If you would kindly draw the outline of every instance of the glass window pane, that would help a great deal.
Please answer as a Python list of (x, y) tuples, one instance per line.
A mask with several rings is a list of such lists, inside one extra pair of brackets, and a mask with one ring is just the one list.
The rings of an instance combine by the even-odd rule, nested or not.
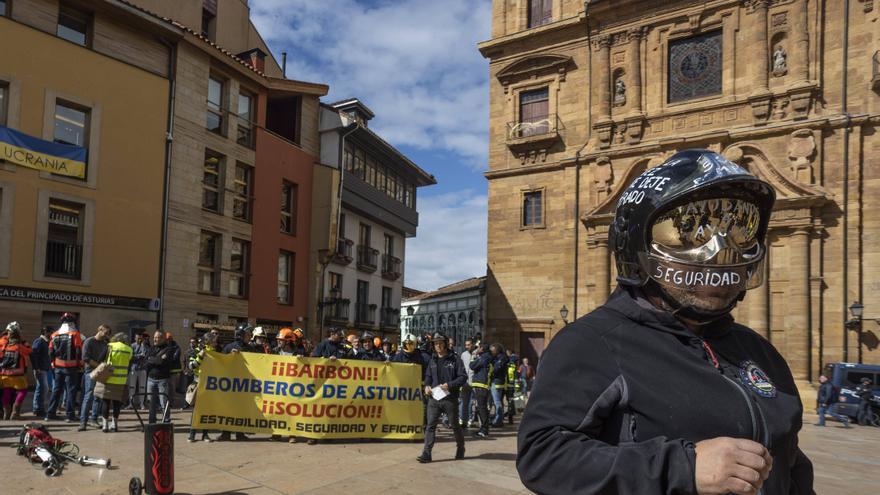
[(674, 102), (718, 94), (722, 93), (722, 45), (721, 30), (685, 39), (669, 41), (668, 82), (669, 91), (668, 102)]
[(240, 94), (238, 102), (238, 113), (240, 117), (244, 120), (249, 122), (251, 119), (251, 97), (244, 94)]
[(0, 16), (6, 16), (7, 14), (7, 5), (6, 0), (0, 0)]
[(279, 257), (278, 270), (278, 278), (279, 282), (288, 282), (289, 276), (289, 256), (285, 253), (281, 253)]
[(217, 238), (215, 234), (204, 232), (201, 234), (200, 245), (199, 264), (205, 266), (214, 267), (215, 265)]
[(7, 116), (7, 108), (8, 92), (8, 88), (6, 85), (0, 84), (0, 125), (6, 126)]
[(82, 147), (86, 147), (86, 124), (88, 113), (85, 111), (73, 108), (60, 103), (56, 103), (55, 112), (54, 142), (69, 144)]
[(222, 93), (223, 83), (217, 79), (209, 78), (208, 93), (208, 106), (218, 111), (222, 106)]
[(58, 18), (57, 35), (62, 38), (82, 46), (86, 46), (88, 37), (87, 38), (89, 20), (87, 15), (67, 8), (62, 8)]

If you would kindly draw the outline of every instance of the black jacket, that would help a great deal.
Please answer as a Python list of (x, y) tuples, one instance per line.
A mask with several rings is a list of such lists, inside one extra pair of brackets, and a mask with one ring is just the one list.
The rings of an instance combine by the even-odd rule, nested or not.
[(492, 363), (493, 369), (491, 380), (492, 383), (503, 384), (507, 382), (507, 370), (508, 360), (507, 356), (500, 352), (497, 356), (495, 356)]
[(870, 401), (873, 395), (873, 385), (868, 385), (861, 384), (855, 388), (855, 395), (862, 401)]
[[(812, 464), (797, 447), (803, 408), (788, 366), (772, 345), (754, 332), (727, 317), (706, 327), (702, 335), (717, 360), (720, 370), (716, 368), (702, 341), (669, 313), (656, 310), (645, 301), (635, 299), (619, 288), (604, 306), (570, 324), (556, 335), (542, 356), (540, 368), (519, 430), (517, 467), (523, 483), (534, 492), (569, 494), (694, 494), (695, 442), (722, 436), (752, 439), (768, 447), (775, 463), (762, 491), (766, 494), (814, 494)], [(760, 378), (763, 370), (772, 386)], [(759, 368), (747, 366), (750, 360)]]
[(223, 351), (224, 354), (228, 354), (236, 350), (240, 352), (262, 352), (262, 350), (259, 350), (250, 343), (243, 342), (241, 339), (237, 339), (224, 346)]
[(151, 347), (145, 361), (145, 367), (148, 377), (154, 379), (168, 379), (171, 374), (171, 370), (174, 369), (174, 348), (166, 343), (159, 346), (155, 346)]
[(819, 386), (817, 397), (817, 401), (819, 405), (829, 405), (837, 402), (839, 392), (833, 384), (829, 381), (828, 381)]
[(362, 349), (358, 352), (355, 358), (359, 360), (378, 361), (385, 361), (385, 356), (383, 352), (378, 349), (374, 348), (369, 351)]
[(455, 354), (450, 352), (443, 359), (436, 355), (428, 362), (424, 372), (424, 385), (432, 387), (432, 388), (446, 383), (452, 396), (457, 396), (460, 388), (467, 383), (467, 374), (460, 358)]
[(493, 359), (489, 352), (484, 352), (479, 355), (474, 357), (471, 361), (469, 366), (473, 373), (471, 383), (489, 384), (490, 375)]
[(318, 344), (312, 354), (312, 357), (318, 357), (329, 358), (334, 355), (338, 358), (342, 358), (346, 357), (346, 351), (341, 342), (333, 342), (328, 339), (325, 339)]

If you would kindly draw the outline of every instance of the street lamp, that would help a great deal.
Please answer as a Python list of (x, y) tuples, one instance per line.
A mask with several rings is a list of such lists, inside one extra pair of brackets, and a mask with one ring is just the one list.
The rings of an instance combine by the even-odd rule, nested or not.
[(567, 320), (569, 312), (568, 308), (564, 305), (563, 305), (559, 312), (561, 318), (565, 324), (568, 324), (568, 320)]
[(862, 318), (864, 307), (860, 302), (856, 301), (851, 305), (849, 309), (854, 320), (853, 323), (857, 333), (858, 357), (858, 363), (861, 364), (863, 360), (862, 347)]
[(415, 311), (414, 307), (412, 306), (408, 306), (406, 309), (407, 314), (410, 318), (411, 317), (414, 315)]

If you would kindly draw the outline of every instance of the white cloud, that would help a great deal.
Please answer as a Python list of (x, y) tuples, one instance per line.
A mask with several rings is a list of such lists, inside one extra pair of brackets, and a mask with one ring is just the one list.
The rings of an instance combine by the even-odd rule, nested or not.
[(405, 260), (405, 285), (420, 290), (431, 290), (472, 277), (486, 275), (487, 195), (469, 190), (419, 198), (418, 206), (420, 218), (417, 236), (407, 240)]
[(406, 145), (426, 150), (455, 153), (467, 167), (477, 170), (486, 170), (488, 145), (488, 64), (477, 51), (475, 43), (489, 38), (491, 19), (491, 0), (404, 0), (382, 1), (369, 5), (350, 0), (251, 0), (251, 18), (277, 56), (282, 50), (288, 53), (288, 78), (328, 83), (331, 89), (327, 102), (356, 95), (378, 114), (370, 126), (394, 145)]

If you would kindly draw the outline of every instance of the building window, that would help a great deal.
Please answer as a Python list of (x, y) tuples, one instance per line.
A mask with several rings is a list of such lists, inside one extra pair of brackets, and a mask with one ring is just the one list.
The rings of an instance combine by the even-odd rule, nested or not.
[(279, 255), (278, 268), (277, 302), (280, 304), (291, 304), (291, 281), (292, 277), (291, 274), (292, 268), (293, 254), (282, 250)]
[(202, 231), (200, 240), (199, 261), (199, 292), (213, 294), (219, 294), (219, 275), (220, 269), (219, 262), (220, 258), (221, 238), (220, 234), (207, 231)]
[(9, 4), (7, 0), (0, 0), (0, 16), (9, 16)]
[(80, 11), (65, 5), (60, 8), (58, 19), (57, 32), (57, 36), (82, 46), (90, 46), (91, 42), (90, 29), (92, 18), (90, 14)]
[(222, 213), (222, 205), (223, 175), (222, 170), (223, 156), (216, 153), (210, 150), (206, 150), (203, 168), (203, 186), (202, 208), (206, 210), (218, 213)]
[(523, 193), (522, 227), (532, 227), (543, 226), (543, 189), (536, 191), (528, 191)]
[(46, 251), (45, 276), (75, 279), (81, 279), (83, 217), (84, 205), (54, 199), (50, 199), (49, 204), (48, 231)]
[(215, 314), (200, 313), (196, 313), (196, 321), (201, 322), (209, 322), (213, 324), (218, 323), (219, 315)]
[(334, 272), (330, 272), (329, 285), (329, 289), (331, 290), (335, 289), (339, 291), (339, 297), (342, 297), (342, 286), (343, 276), (340, 274)]
[(238, 99), (238, 107), (237, 111), (239, 119), (238, 122), (237, 139), (237, 143), (252, 149), (254, 146), (252, 121), (253, 113), (253, 97), (245, 93), (240, 93)]
[(366, 224), (361, 223), (359, 227), (359, 246), (370, 247), (371, 245), (371, 226)]
[(224, 86), (224, 82), (214, 77), (210, 77), (208, 85), (207, 113), (206, 116), (206, 129), (217, 134), (224, 135), (223, 100)]
[(54, 142), (88, 148), (88, 136), (87, 132), (90, 112), (89, 110), (69, 103), (58, 100), (55, 105), (54, 128)]
[(9, 87), (7, 83), (0, 81), (0, 125), (5, 126), (7, 125), (8, 104), (9, 94)]
[(384, 234), (384, 254), (390, 256), (394, 256), (394, 237), (388, 234)]
[(233, 238), (231, 247), (229, 289), (229, 295), (232, 297), (247, 298), (250, 247), (250, 243), (246, 241)]
[(720, 94), (722, 90), (722, 40), (721, 31), (715, 31), (693, 37), (669, 42), (669, 50), (668, 99), (670, 103), (697, 98)]
[(550, 131), (549, 108), (549, 89), (546, 87), (539, 89), (521, 92), (519, 96), (519, 122), (517, 127), (519, 131), (514, 137), (525, 137), (545, 134)]
[(234, 184), (233, 215), (236, 218), (243, 221), (251, 221), (251, 195), (252, 184), (253, 168), (240, 163), (236, 165), (236, 171)]
[(210, 40), (214, 41), (216, 32), (216, 22), (217, 0), (204, 0), (203, 3), (201, 25), (201, 34)]
[(528, 11), (528, 28), (532, 28), (544, 25), (550, 23), (552, 19), (552, 6), (553, 0), (529, 0)]
[(281, 220), (280, 231), (294, 236), (296, 233), (296, 208), (298, 192), (295, 184), (283, 181), (281, 191)]

